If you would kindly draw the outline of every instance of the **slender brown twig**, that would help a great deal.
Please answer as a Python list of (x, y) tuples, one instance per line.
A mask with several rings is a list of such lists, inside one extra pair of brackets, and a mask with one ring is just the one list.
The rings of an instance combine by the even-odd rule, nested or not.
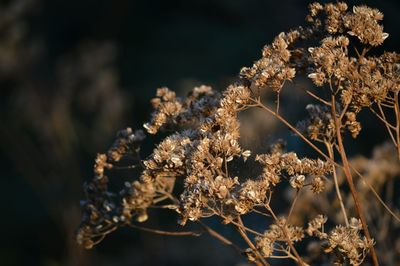
[(266, 208), (270, 213), (274, 219), (276, 223), (280, 228), (281, 229), (283, 234), (286, 239), (287, 244), (289, 245), (296, 258), (296, 261), (299, 265), (304, 266), (305, 264), (293, 244), (289, 236), (289, 234), (286, 227), (286, 224), (282, 225), (281, 225), (279, 220), (269, 205), (266, 205)]
[[(352, 175), (351, 176), (350, 168), (344, 146), (341, 134), (341, 121), (337, 118), (336, 107), (335, 109), (336, 102), (335, 97), (336, 96), (332, 95), (332, 101), (331, 99), (332, 107), (332, 116), (335, 122), (338, 146), (340, 155), (343, 163), (343, 168), (345, 176), (353, 198), (355, 204), (356, 210), (360, 218), (365, 235), (369, 243), (373, 243), (368, 227), (361, 203), (359, 197), (358, 193), (355, 187)], [(374, 265), (378, 266), (379, 264), (377, 256), (375, 249), (372, 244), (371, 249), (371, 254)]]
[[(325, 153), (309, 140), (297, 129), (293, 126), (284, 118), (278, 114), (277, 114), (268, 107), (262, 103), (259, 99), (252, 99), (256, 106), (263, 109), (275, 117), (290, 129), (308, 145), (325, 159), (327, 160), (336, 166), (342, 169), (343, 169), (343, 166), (336, 162), (331, 160), (329, 156), (325, 154)], [(369, 188), (370, 188), (374, 195), (377, 199), (390, 213), (396, 220), (400, 222), (400, 217), (397, 216), (384, 202), (377, 192), (375, 191), (371, 185), (367, 183)], [(363, 179), (363, 176), (358, 171), (358, 176)], [(353, 167), (351, 169), (355, 170)], [(350, 162), (349, 165), (351, 166)]]
[(180, 231), (182, 232), (177, 231), (173, 232), (174, 231), (167, 231), (156, 229), (149, 228), (140, 226), (130, 223), (126, 224), (130, 227), (143, 231), (161, 235), (172, 236), (195, 236), (197, 237), (201, 235), (201, 233), (200, 232), (186, 231)]
[(223, 243), (227, 245), (232, 247), (236, 251), (240, 253), (242, 253), (242, 250), (236, 245), (231, 241), (226, 238), (216, 231), (202, 222), (200, 221), (197, 222), (202, 226), (205, 231), (213, 237), (219, 240)]
[[(335, 188), (336, 192), (340, 205), (344, 220), (345, 220), (346, 226), (350, 225), (349, 224), (348, 219), (346, 212), (346, 209), (342, 198), (339, 186), (338, 181), (335, 165), (332, 165), (332, 170), (334, 181)], [(334, 160), (334, 153), (332, 145), (328, 143), (326, 143), (327, 149), (330, 157), (333, 162)]]
[(270, 264), (265, 260), (261, 254), (254, 245), (243, 229), (244, 225), (239, 215), (238, 217), (238, 224), (236, 227), (239, 233), (248, 245), (252, 250), (255, 255), (258, 259), (261, 265), (269, 266)]

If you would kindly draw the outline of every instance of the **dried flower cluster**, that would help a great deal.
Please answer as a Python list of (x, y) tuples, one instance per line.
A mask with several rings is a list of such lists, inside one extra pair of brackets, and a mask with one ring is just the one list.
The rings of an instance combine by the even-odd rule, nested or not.
[[(100, 240), (108, 233), (114, 230), (119, 223), (131, 218), (131, 213), (126, 211), (124, 206), (118, 206), (114, 199), (114, 195), (108, 191), (108, 187), (109, 179), (106, 174), (107, 170), (113, 169), (115, 164), (119, 162), (123, 157), (131, 156), (131, 160), (138, 161), (139, 143), (144, 139), (144, 135), (142, 131), (137, 131), (133, 134), (132, 129), (128, 128), (119, 132), (116, 140), (109, 150), (107, 154), (98, 154), (95, 160), (94, 171), (94, 179), (89, 183), (84, 185), (86, 200), (81, 202), (84, 213), (82, 220), (82, 225), (78, 231), (77, 236), (78, 243), (90, 249), (96, 242)], [(138, 185), (138, 182), (134, 182), (132, 186)], [(151, 204), (151, 200), (147, 203)], [(139, 187), (143, 186), (142, 183)]]
[[(231, 85), (221, 94), (206, 86), (195, 87), (185, 98), (177, 97), (174, 91), (161, 87), (152, 101), (154, 111), (150, 122), (143, 124), (148, 134), (156, 134), (161, 131), (168, 134), (145, 160), (140, 160), (139, 145), (144, 138), (144, 132), (127, 129), (118, 134), (118, 138), (107, 154), (98, 155), (94, 169), (95, 177), (85, 188), (87, 199), (83, 202), (84, 216), (77, 235), (78, 242), (90, 248), (119, 226), (139, 227), (134, 222), (144, 222), (149, 218), (148, 209), (153, 207), (170, 209), (177, 213), (179, 222), (183, 226), (190, 222), (199, 224), (203, 230), (224, 243), (242, 251), (250, 261), (258, 265), (269, 265), (269, 259), (290, 259), (300, 265), (312, 264), (314, 259), (298, 252), (298, 248), (310, 241), (318, 240), (325, 253), (319, 260), (343, 264), (359, 265), (364, 262), (379, 264), (374, 237), (367, 226), (370, 220), (365, 210), (364, 192), (354, 178), (354, 161), (348, 160), (343, 138), (348, 132), (354, 139), (360, 134), (361, 124), (357, 116), (361, 109), (367, 108), (383, 122), (398, 152), (397, 164), (400, 157), (399, 66), (400, 57), (395, 53), (386, 52), (380, 56), (367, 55), (371, 47), (381, 45), (388, 36), (380, 23), (384, 16), (378, 11), (365, 6), (355, 7), (350, 11), (345, 3), (339, 2), (335, 4), (310, 4), (309, 25), (278, 35), (271, 45), (264, 47), (261, 59), (257, 60), (252, 67), (241, 69), (239, 81)], [(319, 155), (315, 159), (301, 158), (294, 152), (287, 152), (278, 144), (259, 154), (241, 147), (239, 112), (256, 107), (278, 119), (314, 150)], [(279, 101), (275, 108), (263, 102), (263, 91), (271, 90), (279, 95), (286, 82), (305, 74), (317, 88), (305, 90), (311, 99), (306, 108), (310, 116), (295, 127), (279, 114)], [(124, 167), (141, 167), (139, 178), (126, 183), (118, 194), (108, 191), (108, 174)], [(242, 249), (206, 224), (203, 219), (217, 216), (225, 225), (234, 227), (248, 245)], [(256, 214), (269, 220), (268, 229), (262, 234), (244, 223), (242, 217)], [(289, 210), (276, 210), (272, 208), (274, 199), (278, 199), (282, 189), (290, 191), (291, 196)], [(385, 206), (389, 214), (388, 219), (397, 218), (396, 213), (386, 206), (378, 193), (374, 193), (374, 200), (379, 207)], [(254, 169), (244, 174), (236, 165), (251, 165)], [(312, 202), (321, 198), (317, 203), (328, 202), (323, 208), (313, 208)], [(395, 117), (395, 122), (386, 120), (390, 110)], [(365, 45), (361, 53), (356, 49), (359, 45)], [(307, 207), (314, 212), (307, 215)], [(337, 204), (329, 207), (330, 201)], [(324, 149), (314, 143), (323, 144)], [(354, 47), (356, 54), (350, 54)], [(174, 232), (180, 234), (191, 232)]]
[(343, 257), (348, 259), (351, 265), (360, 265), (364, 260), (368, 252), (373, 245), (373, 241), (367, 240), (365, 237), (361, 238), (359, 234), (361, 223), (357, 227), (353, 225), (347, 226), (338, 226), (332, 230), (329, 234), (328, 239), (329, 246), (326, 250), (326, 252), (332, 252), (335, 248), (341, 253)]
[(284, 226), (287, 227), (283, 230), (286, 230), (289, 238), (291, 241), (296, 242), (301, 241), (305, 236), (303, 228), (295, 226), (288, 225), (284, 218), (279, 219), (277, 224), (270, 225), (269, 229), (265, 231), (263, 235), (255, 238), (256, 245), (259, 250), (264, 257), (269, 258), (273, 253), (277, 249), (273, 247), (278, 243), (275, 242), (286, 242), (286, 236), (284, 235), (282, 227)]
[(282, 33), (277, 36), (272, 44), (264, 47), (263, 52), (263, 56), (260, 60), (256, 61), (251, 68), (242, 68), (240, 75), (242, 78), (250, 82), (254, 87), (262, 89), (263, 88), (271, 88), (275, 91), (279, 92), (283, 86), (285, 81), (293, 79), (295, 77), (296, 71), (294, 67), (290, 65), (291, 52), (288, 48), (300, 37), (300, 32), (296, 30), (288, 33)]

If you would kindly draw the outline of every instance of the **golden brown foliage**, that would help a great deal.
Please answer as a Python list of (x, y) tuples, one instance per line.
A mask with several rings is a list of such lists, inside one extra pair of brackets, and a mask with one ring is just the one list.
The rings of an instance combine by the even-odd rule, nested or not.
[[(145, 136), (141, 130), (134, 132), (129, 128), (120, 132), (114, 144), (106, 154), (99, 154), (96, 160), (93, 180), (85, 186), (86, 200), (82, 202), (84, 211), (82, 222), (77, 234), (77, 241), (88, 249), (101, 241), (105, 235), (121, 226), (139, 227), (134, 223), (148, 220), (148, 209), (154, 207), (170, 209), (179, 214), (179, 223), (184, 226), (190, 221), (198, 224), (214, 237), (240, 251), (252, 262), (258, 265), (268, 265), (276, 259), (290, 259), (300, 265), (307, 265), (314, 262), (359, 265), (366, 262), (378, 265), (383, 252), (379, 245), (380, 237), (370, 231), (369, 201), (375, 202), (376, 212), (398, 225), (398, 214), (380, 198), (381, 187), (388, 181), (379, 175), (375, 181), (368, 177), (370, 169), (361, 173), (356, 170), (368, 166), (369, 161), (348, 160), (342, 136), (349, 133), (354, 139), (360, 134), (361, 124), (357, 116), (362, 109), (368, 109), (383, 122), (397, 151), (393, 164), (399, 166), (400, 150), (399, 73), (400, 56), (392, 51), (378, 56), (366, 55), (372, 47), (381, 45), (388, 36), (380, 23), (384, 15), (377, 10), (364, 6), (355, 6), (349, 11), (345, 3), (339, 2), (334, 4), (311, 3), (307, 26), (277, 35), (272, 44), (264, 47), (261, 59), (240, 71), (240, 79), (221, 94), (206, 86), (196, 87), (183, 99), (167, 88), (160, 88), (152, 102), (154, 111), (150, 122), (143, 124), (148, 134), (156, 134), (161, 131), (168, 134), (145, 160), (140, 160), (139, 147)], [(239, 113), (250, 108), (258, 108), (275, 117), (319, 154), (319, 158), (301, 158), (294, 152), (286, 152), (279, 143), (258, 155), (241, 146)], [(305, 92), (312, 97), (306, 108), (310, 116), (293, 127), (279, 112), (279, 96), (285, 83), (303, 75), (313, 81)], [(139, 178), (130, 182), (116, 195), (108, 190), (108, 173), (122, 168), (143, 167)], [(246, 248), (240, 247), (204, 223), (204, 219), (213, 216), (219, 217), (223, 223), (234, 227), (247, 244)], [(269, 226), (262, 234), (243, 222), (242, 217), (252, 214), (267, 217)], [(293, 196), (288, 211), (277, 213), (272, 204), (282, 190), (289, 190)], [(299, 246), (309, 245), (315, 248), (315, 243), (325, 252), (316, 258), (310, 254), (303, 254), (298, 251)], [(263, 91), (270, 89), (278, 95), (277, 105), (273, 108), (262, 101)], [(235, 171), (234, 165), (251, 163), (261, 170), (257, 174)], [(166, 232), (146, 228), (147, 231), (175, 235), (198, 235), (199, 232)], [(360, 180), (369, 179), (367, 188), (360, 186)], [(364, 194), (374, 191), (372, 199), (366, 199)], [(313, 202), (328, 203), (315, 209)], [(387, 174), (393, 178), (399, 173), (395, 171)], [(390, 115), (394, 116), (394, 121), (386, 119)], [(328, 204), (331, 197), (336, 205)]]

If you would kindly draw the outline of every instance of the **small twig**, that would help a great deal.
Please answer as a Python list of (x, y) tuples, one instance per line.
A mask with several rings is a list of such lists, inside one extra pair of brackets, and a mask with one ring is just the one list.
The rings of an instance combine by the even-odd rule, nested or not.
[[(257, 104), (255, 106), (263, 109), (275, 117), (284, 124), (291, 130), (315, 151), (319, 154), (325, 159), (336, 166), (342, 169), (343, 169), (343, 166), (336, 162), (331, 160), (330, 158), (315, 145), (309, 140), (298, 130), (293, 126), (284, 118), (278, 114), (277, 114), (269, 108), (267, 106), (263, 105), (259, 99), (250, 99)], [(369, 186), (371, 190), (372, 190), (374, 195), (378, 200), (392, 215), (392, 216), (396, 218), (396, 220), (400, 222), (400, 218), (396, 216), (392, 210), (388, 207), (376, 192), (370, 184)], [(359, 177), (363, 178), (363, 176), (359, 173)], [(350, 162), (349, 165), (351, 165)]]
[(303, 266), (305, 265), (302, 259), (297, 251), (294, 246), (289, 236), (289, 234), (286, 228), (286, 223), (282, 226), (279, 221), (279, 220), (269, 205), (265, 205), (266, 209), (270, 212), (276, 223), (281, 229), (283, 234), (286, 239), (287, 244), (289, 245), (296, 258), (296, 262), (300, 265)]
[(384, 201), (379, 195), (377, 191), (374, 188), (365, 178), (361, 173), (350, 164), (349, 164), (352, 171), (354, 171), (359, 178), (367, 185), (374, 195), (386, 210), (400, 223), (400, 217), (397, 216)]
[(103, 236), (103, 237), (109, 234), (114, 231), (119, 227), (117, 226), (112, 224), (111, 223), (109, 228), (105, 227), (101, 228), (101, 230), (104, 230), (97, 233), (93, 233), (89, 236), (94, 237)]
[(332, 104), (327, 101), (316, 95), (310, 91), (304, 88), (300, 88), (302, 89), (309, 95), (315, 99), (319, 101), (325, 105), (330, 106), (332, 106), (330, 105)]
[(252, 212), (254, 212), (263, 216), (267, 217), (271, 217), (269, 214), (265, 213), (254, 208), (253, 207)]
[(256, 256), (262, 264), (263, 265), (269, 266), (270, 265), (263, 257), (254, 245), (245, 232), (242, 228), (244, 227), (244, 225), (239, 215), (238, 220), (238, 224), (240, 225), (236, 226), (236, 227), (238, 231), (242, 237), (253, 251)]
[(117, 166), (113, 165), (112, 168), (114, 170), (123, 170), (134, 169), (138, 167), (140, 165), (136, 165), (122, 166)]
[(329, 156), (328, 156), (323, 152), (309, 140), (297, 129), (293, 126), (285, 119), (281, 116), (263, 104), (262, 103), (259, 99), (250, 99), (253, 101), (258, 104), (256, 106), (262, 109), (263, 109), (274, 116), (284, 124), (297, 135), (312, 148), (318, 153), (325, 158), (328, 158), (329, 160)]
[(147, 232), (148, 232), (161, 235), (174, 236), (195, 236), (197, 237), (201, 235), (201, 233), (199, 232), (188, 231), (174, 232), (170, 231), (166, 231), (155, 229), (140, 226), (130, 223), (126, 224), (130, 227)]
[(397, 129), (393, 125), (389, 123), (383, 110), (381, 106), (381, 104), (377, 104), (378, 107), (380, 111), (381, 115), (379, 115), (371, 106), (370, 108), (371, 112), (377, 116), (381, 121), (382, 122), (388, 127), (393, 130)]
[(378, 108), (382, 116), (381, 116), (375, 112), (371, 106), (370, 109), (383, 123), (384, 123), (391, 138), (395, 146), (398, 147), (398, 145), (391, 129), (396, 130), (396, 128), (387, 121), (386, 116), (380, 104), (376, 104), (378, 105)]
[(276, 113), (279, 113), (280, 101), (280, 91), (277, 92), (276, 108)]
[(223, 243), (234, 248), (237, 252), (242, 253), (242, 249), (241, 249), (231, 241), (229, 240), (225, 237), (220, 234), (216, 231), (199, 220), (198, 223), (202, 226), (205, 231), (213, 237), (219, 240)]
[[(275, 249), (275, 250), (283, 253), (287, 255), (286, 256), (281, 256), (284, 257), (291, 259), (295, 261), (297, 261), (297, 258), (291, 254), (289, 249), (287, 248), (285, 249), (282, 245), (278, 244), (276, 245), (278, 245), (280, 249)], [(270, 256), (270, 258), (273, 258), (274, 256)], [(278, 257), (280, 256), (275, 256), (277, 257)], [(308, 264), (306, 265), (308, 266)]]
[(344, 116), (346, 113), (349, 106), (349, 104), (346, 104), (341, 113), (339, 117), (339, 121), (342, 121)]
[(399, 97), (399, 91), (396, 91), (394, 96), (395, 100), (395, 106), (394, 104), (395, 109), (396, 121), (396, 134), (397, 146), (398, 158), (400, 161), (400, 114)]
[(224, 219), (227, 220), (234, 225), (241, 227), (246, 231), (253, 234), (257, 236), (262, 236), (264, 235), (252, 229), (238, 223), (232, 220), (230, 220), (225, 216), (221, 213), (216, 212), (214, 209), (208, 206), (209, 209), (214, 212), (215, 215), (219, 216)]
[[(332, 167), (334, 182), (336, 192), (341, 208), (342, 213), (347, 227), (348, 226), (349, 226), (348, 218), (346, 212), (346, 211), (343, 200), (341, 195), (337, 176), (336, 169), (335, 165), (332, 165)], [(326, 146), (330, 157), (334, 162), (334, 154), (332, 145), (328, 143), (326, 143)]]
[[(381, 102), (380, 105), (389, 109), (394, 109), (394, 106), (395, 102), (389, 102), (389, 104)], [(392, 105), (389, 105), (390, 104)]]
[[(355, 187), (353, 179), (350, 170), (350, 168), (345, 150), (340, 130), (341, 126), (341, 121), (339, 121), (336, 112), (335, 104), (336, 102), (335, 97), (336, 96), (332, 95), (332, 115), (334, 119), (335, 123), (337, 139), (339, 150), (338, 150), (342, 160), (344, 173), (352, 195), (355, 204), (356, 210), (359, 216), (364, 232), (366, 238), (368, 242), (372, 243), (372, 239), (366, 221), (365, 216), (363, 212), (362, 205), (359, 198), (359, 195)], [(378, 266), (379, 264), (376, 252), (374, 247), (372, 245), (371, 250), (371, 254), (374, 265)]]
[(293, 212), (295, 204), (296, 204), (298, 197), (300, 193), (300, 190), (296, 190), (296, 194), (291, 204), (290, 208), (287, 218), (288, 222)]

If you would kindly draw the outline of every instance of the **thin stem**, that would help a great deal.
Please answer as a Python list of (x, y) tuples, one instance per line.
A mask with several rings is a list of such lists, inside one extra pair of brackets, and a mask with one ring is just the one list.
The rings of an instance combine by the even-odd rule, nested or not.
[[(336, 113), (335, 103), (336, 103), (335, 97), (336, 96), (332, 95), (332, 101), (331, 99), (332, 107), (332, 115), (335, 121), (337, 140), (339, 149), (339, 153), (341, 157), (343, 164), (343, 168), (346, 178), (348, 184), (355, 204), (356, 209), (361, 221), (365, 235), (368, 241), (368, 242), (372, 243), (372, 239), (370, 234), (363, 211), (361, 202), (360, 201), (358, 193), (355, 187), (354, 182), (350, 170), (350, 168), (345, 150), (340, 130), (341, 128), (341, 121), (338, 120)], [(371, 254), (374, 265), (378, 266), (379, 264), (377, 257), (376, 252), (373, 246), (371, 248)]]
[(351, 169), (355, 172), (358, 177), (363, 181), (363, 183), (367, 185), (374, 195), (387, 211), (400, 223), (400, 217), (397, 216), (383, 200), (379, 195), (378, 193), (373, 187), (365, 178), (361, 173), (350, 164)]
[(113, 165), (112, 168), (114, 170), (123, 170), (134, 169), (138, 167), (140, 165), (136, 165), (122, 166), (117, 166)]
[(339, 119), (341, 122), (343, 118), (346, 113), (347, 110), (349, 106), (349, 104), (346, 104), (341, 113), (339, 117)]
[(295, 205), (299, 196), (300, 192), (300, 190), (296, 190), (296, 194), (291, 204), (290, 208), (287, 218), (288, 222), (293, 212), (294, 208)]
[[(285, 256), (271, 256), (268, 258), (275, 258), (273, 257), (280, 258), (278, 257), (284, 258), (288, 258), (293, 260), (297, 262), (297, 258), (290, 253), (290, 249), (286, 248), (286, 250), (282, 245), (278, 244), (277, 244), (279, 247), (279, 249), (275, 249), (275, 250), (283, 253), (287, 255)], [(309, 265), (305, 263), (307, 266)]]
[(315, 99), (328, 106), (330, 106), (330, 103), (326, 101), (320, 97), (316, 95), (310, 91), (306, 89), (304, 89), (306, 93)]
[(225, 156), (224, 159), (224, 168), (226, 177), (229, 178), (228, 166), (227, 161)]
[(365, 57), (366, 53), (373, 47), (364, 47), (362, 51), (362, 53), (359, 57), (359, 59), (363, 59), (361, 58)]
[(234, 248), (237, 252), (242, 253), (242, 250), (236, 245), (231, 241), (226, 238), (213, 229), (202, 222), (200, 221), (197, 222), (202, 226), (205, 231), (213, 237), (219, 240), (223, 243)]
[(242, 224), (242, 225), (234, 221), (229, 219), (221, 213), (220, 213), (216, 211), (212, 208), (209, 206), (207, 206), (215, 215), (219, 216), (224, 219), (237, 226), (239, 226), (243, 228), (244, 230), (257, 236), (262, 236), (264, 235), (252, 229), (247, 227)]
[(327, 158), (329, 161), (329, 156), (328, 156), (323, 152), (309, 140), (297, 129), (293, 126), (285, 119), (281, 116), (263, 104), (262, 103), (259, 99), (253, 99), (251, 98), (252, 101), (256, 103), (256, 106), (262, 109), (263, 109), (274, 116), (284, 124), (297, 135), (312, 148), (318, 153), (325, 158)]
[(113, 224), (110, 225), (112, 226), (108, 227), (110, 228), (104, 227), (100, 230), (104, 230), (97, 233), (92, 233), (90, 236), (90, 238), (102, 236), (105, 236), (116, 230), (119, 227)]
[(197, 232), (188, 231), (176, 232), (166, 231), (149, 228), (135, 225), (135, 224), (128, 223), (127, 225), (130, 227), (147, 232), (148, 232), (161, 235), (174, 236), (196, 236), (196, 237), (201, 235), (201, 233)]
[(157, 209), (166, 209), (175, 210), (179, 208), (179, 206), (177, 205), (171, 204), (167, 204), (165, 205), (153, 205), (148, 207), (148, 208)]
[(392, 103), (391, 101), (389, 104), (381, 102), (380, 105), (389, 109), (394, 109), (394, 106), (395, 102)]
[(238, 231), (242, 237), (246, 242), (251, 249), (252, 249), (254, 253), (262, 264), (260, 265), (265, 265), (269, 266), (270, 265), (263, 257), (254, 245), (245, 232), (242, 228), (244, 227), (244, 225), (239, 215), (238, 220), (238, 224), (240, 225), (236, 227)]
[(268, 214), (253, 208), (252, 211), (253, 212), (254, 212), (263, 216), (268, 217), (272, 217)]
[(331, 105), (331, 103), (323, 99), (312, 92), (308, 90), (302, 86), (297, 86), (297, 83), (295, 82), (293, 82), (294, 86), (302, 90), (306, 93), (313, 98), (326, 105), (329, 106)]
[[(164, 195), (165, 198), (166, 196), (165, 200), (167, 198), (174, 202), (177, 205), (179, 205), (179, 200), (172, 194), (166, 191), (158, 191), (159, 193)], [(158, 200), (159, 203), (162, 200)]]
[(305, 265), (302, 259), (297, 251), (294, 246), (289, 236), (289, 234), (286, 228), (286, 223), (282, 226), (279, 221), (279, 220), (269, 205), (266, 205), (266, 209), (270, 212), (276, 223), (281, 229), (283, 234), (286, 239), (287, 244), (289, 245), (296, 258), (296, 262), (300, 265), (303, 266)]
[[(391, 138), (393, 142), (396, 146), (398, 149), (398, 145), (392, 131), (390, 129), (392, 128), (393, 130), (397, 129), (387, 121), (386, 116), (380, 104), (378, 104), (378, 108), (382, 116), (382, 117), (377, 114), (376, 114), (381, 120), (385, 125)], [(371, 108), (370, 108), (373, 112), (374, 114), (374, 110)]]
[(153, 201), (154, 204), (156, 204), (163, 201), (170, 198), (169, 197), (168, 195), (165, 195), (158, 198), (155, 198)]
[[(266, 111), (272, 115), (284, 124), (291, 130), (315, 151), (319, 154), (325, 159), (336, 166), (342, 169), (344, 168), (344, 167), (336, 162), (331, 160), (328, 156), (317, 147), (309, 140), (298, 130), (293, 126), (284, 118), (270, 109), (270, 108), (261, 103), (260, 99), (249, 99), (254, 102), (256, 107), (264, 109)], [(383, 206), (390, 212), (392, 216), (396, 218), (396, 220), (400, 222), (400, 218), (387, 206), (376, 191), (375, 191), (371, 185), (367, 183), (369, 187), (373, 192), (374, 195)], [(364, 178), (359, 172), (358, 175), (362, 178)], [(349, 165), (351, 166), (350, 162)], [(352, 169), (354, 169), (353, 166)]]
[(388, 122), (385, 114), (380, 104), (377, 104), (381, 114), (380, 116), (371, 106), (370, 108), (371, 112), (375, 114), (381, 121), (382, 122), (389, 128), (393, 130), (394, 130), (397, 128)]
[[(391, 219), (390, 215), (386, 212), (385, 212), (383, 217), (379, 222), (379, 228), (383, 228), (381, 229), (378, 235), (378, 239), (382, 241), (388, 236), (388, 233), (390, 229), (390, 223)], [(388, 201), (393, 198), (394, 183), (392, 177), (391, 180), (390, 178), (386, 187), (386, 201)]]
[(276, 109), (276, 113), (279, 113), (280, 101), (280, 91), (278, 91), (277, 94)]
[(288, 255), (284, 256), (272, 255), (270, 256), (269, 257), (269, 258), (276, 259), (286, 259), (295, 258), (295, 257)]
[[(332, 165), (332, 169), (335, 187), (336, 192), (341, 208), (346, 225), (347, 226), (349, 226), (348, 218), (347, 216), (345, 207), (343, 201), (340, 191), (335, 165)], [(328, 143), (326, 143), (326, 146), (330, 157), (333, 162), (334, 160), (334, 154), (332, 145)]]
[(400, 159), (400, 115), (399, 98), (399, 91), (396, 91), (394, 96), (395, 100), (395, 105), (396, 123), (396, 131), (397, 149), (399, 161)]

